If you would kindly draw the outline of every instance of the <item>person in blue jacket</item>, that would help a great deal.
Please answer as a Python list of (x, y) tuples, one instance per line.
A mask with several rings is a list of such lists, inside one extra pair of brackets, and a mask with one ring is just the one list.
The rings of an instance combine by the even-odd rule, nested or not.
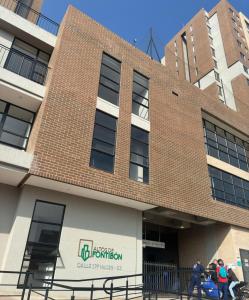
[(197, 287), (198, 295), (198, 300), (202, 299), (201, 298), (201, 277), (203, 273), (204, 275), (205, 270), (200, 260), (197, 260), (197, 261), (193, 266), (190, 283), (189, 288), (189, 298), (193, 296), (193, 291), (195, 287)]

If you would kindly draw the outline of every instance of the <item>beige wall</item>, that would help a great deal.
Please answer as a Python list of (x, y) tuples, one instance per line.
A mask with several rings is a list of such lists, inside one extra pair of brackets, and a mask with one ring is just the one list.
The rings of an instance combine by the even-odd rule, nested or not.
[(14, 221), (16, 209), (18, 201), (18, 198), (19, 192), (17, 188), (11, 186), (0, 184), (0, 270), (1, 270), (4, 253), (6, 248), (9, 235), (10, 232)]
[(183, 267), (189, 267), (199, 258), (206, 267), (214, 259), (222, 258), (227, 265), (231, 265), (241, 280), (243, 280), (243, 276), (242, 267), (238, 266), (237, 263), (240, 258), (240, 249), (249, 250), (249, 231), (245, 229), (237, 227), (232, 227), (228, 225), (218, 224), (212, 226), (202, 227), (200, 226), (179, 232), (179, 247), (180, 265)]
[[(113, 205), (93, 200), (86, 199), (52, 191), (25, 186), (21, 195), (15, 221), (9, 241), (9, 250), (6, 256), (4, 268), (14, 270), (20, 270), (31, 219), (33, 210), (36, 199), (52, 202), (57, 202), (66, 205), (65, 215), (60, 245), (60, 252), (61, 258), (57, 262), (57, 268), (55, 278), (70, 278), (74, 279), (89, 278), (127, 274), (141, 273), (142, 269), (142, 213), (132, 209)], [(80, 239), (93, 240), (95, 247), (102, 246), (108, 248), (112, 248), (123, 255), (122, 261), (90, 258), (86, 263), (78, 256), (79, 243)], [(2, 281), (6, 282), (11, 278), (5, 277)]]

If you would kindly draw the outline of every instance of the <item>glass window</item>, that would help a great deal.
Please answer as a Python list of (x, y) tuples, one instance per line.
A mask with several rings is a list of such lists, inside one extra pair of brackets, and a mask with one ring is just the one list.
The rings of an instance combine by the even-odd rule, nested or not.
[(115, 148), (116, 129), (116, 125), (117, 119), (107, 114), (97, 110), (95, 117), (95, 123), (93, 136), (92, 147), (90, 162), (90, 166), (109, 172), (113, 172), (114, 168)]
[(220, 77), (218, 72), (214, 71), (215, 77), (216, 80), (219, 81), (220, 81)]
[(206, 148), (208, 154), (230, 164), (234, 166), (243, 170), (248, 171), (249, 169), (249, 150), (248, 152), (249, 147), (247, 143), (240, 138), (205, 120), (203, 120), (204, 128), (204, 137)]
[(149, 144), (148, 146), (149, 140), (149, 133), (137, 127), (133, 126), (131, 128), (131, 142), (130, 165), (130, 178), (137, 181), (147, 183), (149, 182)]
[(104, 53), (103, 52), (102, 59), (102, 60), (100, 72), (100, 79), (98, 95), (99, 97), (116, 105), (118, 105), (119, 99), (120, 79), (121, 63), (115, 59)]
[(133, 73), (133, 86), (132, 101), (133, 99), (132, 106), (132, 112), (142, 118), (148, 120), (149, 118), (149, 89), (148, 91), (149, 85), (149, 79), (135, 71)]
[(25, 150), (27, 145), (31, 130), (34, 119), (34, 113), (6, 102), (0, 100), (0, 142), (11, 146)]
[(245, 55), (244, 54), (240, 52), (240, 57), (244, 62), (245, 60)]
[(17, 0), (17, 5), (15, 10), (16, 14), (17, 14), (25, 18), (27, 18), (28, 15), (30, 11), (33, 1), (34, 0), (19, 0), (18, 2)]
[(18, 39), (15, 39), (9, 52), (6, 61), (4, 68), (8, 69), (8, 70), (42, 85), (46, 84), (45, 82), (48, 70), (48, 65), (50, 57), (48, 54)]
[(221, 201), (234, 205), (249, 209), (249, 181), (247, 181), (238, 177), (218, 169), (214, 167), (209, 166), (209, 172), (211, 183), (212, 194), (215, 199)]
[[(29, 278), (28, 285), (32, 284), (32, 288), (43, 288), (51, 285), (42, 280), (53, 278), (56, 265), (57, 258), (59, 255), (59, 249), (60, 237), (64, 218), (65, 206), (59, 204), (36, 200), (35, 206), (30, 226), (29, 234), (27, 240), (23, 259), (21, 271), (28, 271), (33, 273), (32, 278)], [(21, 287), (24, 282), (24, 277), (20, 276), (18, 286)]]

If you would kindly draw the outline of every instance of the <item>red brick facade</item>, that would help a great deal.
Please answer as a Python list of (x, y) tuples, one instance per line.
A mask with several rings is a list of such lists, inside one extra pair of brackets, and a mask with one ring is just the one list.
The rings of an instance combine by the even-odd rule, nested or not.
[[(52, 60), (52, 72), (45, 101), (43, 103), (37, 118), (41, 120), (33, 132), (31, 142), (35, 157), (30, 173), (34, 175), (140, 201), (197, 215), (249, 228), (249, 211), (223, 204), (212, 199), (202, 129), (202, 110), (206, 111), (234, 127), (249, 135), (249, 112), (246, 102), (246, 95), (240, 95), (237, 105), (240, 112), (233, 111), (217, 101), (214, 97), (210, 97), (184, 80), (178, 80), (174, 72), (168, 68), (150, 59), (149, 57), (71, 6), (65, 16)], [(111, 55), (121, 61), (120, 110), (117, 133), (115, 164), (115, 173), (111, 174), (89, 167), (90, 156), (101, 61), (103, 51)], [(138, 183), (129, 179), (130, 140), (132, 100), (133, 69), (150, 78), (150, 120), (151, 124), (150, 141), (150, 177), (149, 184)], [(193, 26), (197, 36), (201, 34), (195, 27), (200, 22), (198, 16)], [(234, 85), (242, 83), (243, 79), (235, 80)], [(207, 70), (211, 63), (207, 58)], [(173, 95), (172, 91), (176, 92), (179, 96)], [(200, 60), (200, 65), (205, 62)]]

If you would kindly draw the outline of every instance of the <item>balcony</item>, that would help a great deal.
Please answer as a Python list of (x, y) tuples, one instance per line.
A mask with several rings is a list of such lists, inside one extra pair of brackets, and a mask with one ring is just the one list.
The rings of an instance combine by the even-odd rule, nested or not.
[(5, 46), (0, 44), (0, 66), (12, 72), (28, 79), (41, 85), (45, 84), (48, 72), (48, 66), (40, 61), (29, 56), (15, 49), (10, 49)]
[(16, 49), (5, 47), (7, 46), (0, 45), (0, 92), (1, 98), (6, 100), (14, 104), (35, 112), (39, 107), (45, 95), (45, 85), (49, 69), (47, 64), (43, 63), (41, 57), (37, 56), (32, 57)]
[(33, 9), (33, 8), (28, 6), (20, 1), (16, 0), (0, 0), (0, 5), (8, 9), (18, 15), (24, 18), (43, 29), (48, 32), (56, 36), (58, 33), (59, 28), (59, 24), (48, 18), (42, 14)]

